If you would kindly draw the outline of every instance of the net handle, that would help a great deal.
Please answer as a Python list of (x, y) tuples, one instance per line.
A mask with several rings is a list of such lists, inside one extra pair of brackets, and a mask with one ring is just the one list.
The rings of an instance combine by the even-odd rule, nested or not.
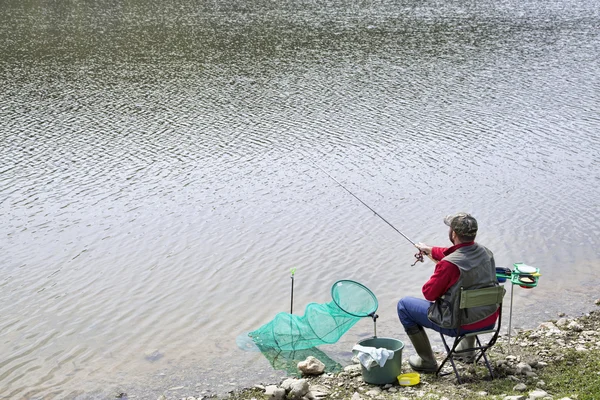
[[(378, 302), (376, 297), (371, 290), (362, 284), (358, 282), (351, 280), (337, 280), (333, 285), (331, 289), (331, 295), (334, 302), (342, 311), (350, 315), (357, 317), (361, 317), (361, 318), (370, 316), (373, 317), (378, 308)], [(338, 291), (336, 289), (338, 285), (343, 283), (347, 283), (358, 286), (371, 296), (375, 303), (374, 309), (368, 312), (359, 314), (347, 311), (336, 301), (336, 296), (333, 294)]]

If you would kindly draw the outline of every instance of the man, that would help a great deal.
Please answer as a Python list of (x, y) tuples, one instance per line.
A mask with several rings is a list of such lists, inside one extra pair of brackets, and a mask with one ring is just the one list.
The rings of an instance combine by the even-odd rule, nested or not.
[[(414, 244), (418, 249), (437, 263), (434, 272), (421, 289), (425, 299), (404, 296), (399, 302), (397, 308), (399, 318), (418, 355), (409, 356), (409, 363), (415, 371), (432, 372), (437, 371), (437, 363), (424, 327), (452, 336), (456, 336), (458, 325), (456, 318), (459, 312), (463, 312), (458, 307), (460, 287), (473, 289), (498, 285), (495, 273), (495, 263), (492, 252), (475, 242), (478, 227), (476, 219), (466, 212), (446, 216), (444, 223), (449, 226), (449, 238), (453, 245), (448, 248), (432, 247), (422, 243)], [(495, 306), (490, 307), (481, 307), (462, 316), (461, 332), (471, 332), (493, 328), (499, 313)], [(458, 349), (473, 347), (475, 337), (461, 340)]]

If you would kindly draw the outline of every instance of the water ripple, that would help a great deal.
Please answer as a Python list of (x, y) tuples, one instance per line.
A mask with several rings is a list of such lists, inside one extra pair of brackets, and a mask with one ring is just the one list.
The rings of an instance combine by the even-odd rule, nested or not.
[[(56, 5), (28, 6), (9, 0), (0, 18), (0, 36), (6, 39), (0, 61), (0, 235), (0, 351), (0, 398), (73, 398), (111, 390), (121, 381), (160, 392), (168, 386), (159, 373), (180, 377), (186, 370), (209, 381), (221, 375), (206, 368), (218, 361), (222, 372), (241, 377), (240, 370), (267, 370), (265, 359), (237, 351), (234, 339), (291, 307), (299, 314), (309, 302), (329, 302), (330, 285), (338, 279), (357, 279), (379, 296), (382, 331), (398, 334), (394, 305), (401, 295), (420, 295), (420, 286), (429, 274), (428, 266), (410, 268), (415, 248), (313, 165), (313, 160), (415, 241), (447, 243), (441, 216), (460, 209), (473, 212), (481, 223), (479, 240), (493, 250), (500, 265), (523, 261), (543, 267), (543, 278), (560, 286), (564, 299), (545, 312), (576, 310), (568, 302), (595, 295), (600, 212), (598, 67), (593, 55), (600, 50), (597, 6), (586, 0), (564, 6), (561, 2), (513, 1), (438, 4), (385, 1), (379, 5), (272, 2), (202, 4), (182, 0), (125, 8), (119, 2), (103, 1), (73, 9)], [(514, 324), (523, 326), (536, 322), (522, 317), (530, 302), (554, 296), (547, 286), (527, 295), (516, 293)], [(372, 329), (362, 323), (331, 350), (343, 355), (356, 338)], [(293, 306), (290, 297), (290, 268), (296, 268)]]

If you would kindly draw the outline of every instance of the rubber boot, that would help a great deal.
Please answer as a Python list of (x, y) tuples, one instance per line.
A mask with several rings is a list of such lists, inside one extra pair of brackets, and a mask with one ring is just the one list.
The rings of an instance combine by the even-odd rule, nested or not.
[(436, 359), (432, 349), (427, 335), (423, 327), (417, 326), (413, 328), (409, 328), (406, 332), (418, 355), (409, 356), (409, 363), (413, 370), (421, 372), (436, 372), (438, 367)]
[[(471, 336), (469, 337), (465, 337), (458, 345), (455, 350), (456, 351), (464, 350), (465, 349), (472, 348), (475, 346), (475, 342), (476, 336)], [(475, 351), (466, 351), (468, 352), (456, 353), (454, 358), (458, 360), (467, 363), (472, 363), (475, 357)]]

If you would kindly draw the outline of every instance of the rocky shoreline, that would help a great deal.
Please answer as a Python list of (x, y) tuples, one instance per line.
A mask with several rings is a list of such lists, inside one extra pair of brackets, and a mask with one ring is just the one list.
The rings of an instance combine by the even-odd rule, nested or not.
[[(309, 360), (302, 366), (303, 378), (287, 378), (275, 384), (258, 384), (253, 387), (234, 391), (220, 398), (247, 400), (271, 399), (276, 400), (324, 400), (329, 399), (378, 400), (394, 399), (399, 400), (422, 399), (438, 400), (490, 398), (499, 400), (572, 399), (592, 399), (596, 397), (586, 397), (584, 383), (569, 387), (568, 383), (562, 388), (559, 381), (564, 377), (553, 370), (555, 366), (565, 365), (572, 370), (573, 375), (585, 375), (589, 367), (600, 382), (600, 365), (582, 365), (578, 362), (572, 362), (570, 358), (583, 359), (586, 354), (590, 360), (600, 360), (600, 310), (595, 310), (577, 318), (568, 318), (561, 315), (558, 320), (542, 323), (536, 329), (521, 331), (511, 338), (500, 336), (495, 346), (488, 352), (496, 379), (490, 381), (487, 377), (487, 370), (481, 363), (477, 365), (456, 363), (466, 384), (457, 384), (454, 374), (437, 377), (432, 374), (420, 374), (420, 383), (414, 386), (401, 386), (397, 383), (378, 386), (363, 382), (360, 364), (356, 363), (348, 366), (338, 373), (323, 373), (318, 361)], [(186, 396), (160, 395), (158, 400), (203, 400), (209, 398), (192, 394)], [(407, 356), (403, 355), (403, 372), (412, 372), (406, 361)], [(438, 353), (439, 362), (444, 358), (444, 354)], [(594, 303), (600, 306), (600, 299)]]

